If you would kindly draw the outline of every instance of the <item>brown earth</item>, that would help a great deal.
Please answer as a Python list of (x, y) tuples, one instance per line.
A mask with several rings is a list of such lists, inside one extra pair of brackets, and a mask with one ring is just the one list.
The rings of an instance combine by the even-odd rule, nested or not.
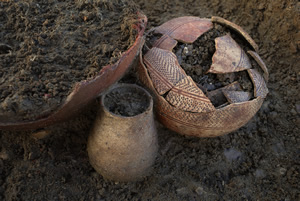
[[(268, 85), (270, 91), (261, 109), (247, 125), (232, 133), (222, 137), (202, 139), (182, 136), (165, 128), (158, 124), (159, 152), (152, 174), (142, 181), (133, 183), (118, 183), (106, 181), (92, 169), (88, 161), (86, 149), (86, 140), (97, 110), (97, 102), (73, 120), (61, 125), (36, 131), (20, 132), (7, 132), (1, 131), (0, 140), (0, 200), (183, 200), (279, 200), (292, 201), (300, 199), (299, 183), (300, 179), (300, 149), (299, 145), (300, 105), (299, 85), (300, 77), (299, 55), (300, 47), (300, 4), (297, 0), (227, 1), (214, 0), (210, 1), (175, 1), (159, 0), (136, 1), (149, 19), (149, 29), (175, 17), (187, 15), (206, 17), (217, 15), (232, 21), (241, 26), (250, 34), (259, 45), (259, 52), (265, 61), (270, 71), (270, 79)], [(134, 76), (128, 74), (123, 81), (128, 82), (135, 82)]]
[(131, 1), (122, 1), (118, 0), (106, 1), (97, 0), (91, 1), (63, 1), (52, 0), (48, 1), (13, 2), (9, 1), (0, 3), (0, 64), (0, 118), (13, 121), (33, 120), (42, 113), (46, 115), (57, 109), (66, 99), (73, 89), (76, 83), (94, 78), (103, 66), (116, 63), (119, 58), (134, 42), (137, 34), (132, 25), (137, 18), (137, 6)]

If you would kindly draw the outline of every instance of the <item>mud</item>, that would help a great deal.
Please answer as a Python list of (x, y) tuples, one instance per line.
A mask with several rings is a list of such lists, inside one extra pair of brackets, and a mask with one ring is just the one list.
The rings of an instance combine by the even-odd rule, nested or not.
[[(281, 200), (292, 201), (300, 199), (299, 183), (300, 179), (300, 165), (299, 132), (300, 118), (299, 107), (300, 103), (299, 90), (300, 73), (299, 58), (299, 29), (300, 25), (299, 16), (300, 4), (297, 0), (271, 1), (263, 0), (245, 1), (222, 1), (218, 0), (206, 1), (178, 1), (136, 0), (149, 19), (148, 29), (158, 25), (172, 18), (187, 15), (206, 17), (217, 15), (225, 18), (243, 27), (254, 39), (260, 47), (259, 52), (269, 68), (270, 76), (268, 86), (270, 91), (261, 109), (249, 123), (240, 129), (225, 136), (214, 138), (195, 138), (182, 136), (167, 129), (158, 124), (159, 153), (152, 174), (140, 182), (132, 183), (115, 183), (106, 181), (92, 169), (88, 161), (86, 149), (86, 140), (97, 110), (97, 104), (93, 105), (79, 116), (65, 124), (58, 126), (36, 131), (22, 132), (8, 132), (0, 131), (0, 200), (159, 200)], [(137, 82), (131, 73), (123, 82)], [(10, 48), (4, 47), (4, 51)]]
[(132, 26), (137, 16), (137, 7), (130, 1), (121, 1), (117, 0), (109, 1), (96, 0), (90, 1), (63, 1), (52, 0), (48, 1), (14, 2), (10, 1), (0, 3), (0, 22), (1, 26), (0, 37), (0, 101), (1, 99), (0, 110), (2, 118), (10, 118), (14, 120), (32, 120), (42, 112), (49, 113), (58, 108), (71, 92), (75, 83), (95, 77), (103, 66), (115, 63), (123, 52), (127, 50), (135, 41), (136, 33)]

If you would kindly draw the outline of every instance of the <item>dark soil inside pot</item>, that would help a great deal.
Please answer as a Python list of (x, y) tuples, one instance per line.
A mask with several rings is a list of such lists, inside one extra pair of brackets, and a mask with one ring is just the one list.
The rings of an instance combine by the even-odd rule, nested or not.
[[(192, 78), (201, 90), (208, 96), (208, 92), (224, 87), (236, 81), (240, 84), (243, 91), (250, 92), (252, 93), (252, 99), (253, 97), (253, 85), (247, 71), (242, 71), (233, 73), (217, 74), (207, 72), (212, 64), (212, 58), (216, 50), (215, 45), (215, 39), (218, 37), (224, 36), (228, 34), (236, 41), (246, 53), (250, 48), (246, 41), (238, 35), (232, 31), (225, 27), (214, 23), (214, 28), (208, 31), (202, 35), (195, 41), (191, 44), (186, 44), (179, 41), (177, 45), (173, 50), (174, 54), (176, 54), (179, 63), (188, 75), (192, 77)], [(225, 104), (227, 101), (224, 95), (220, 95), (218, 99), (211, 97), (209, 97), (215, 107)], [(255, 61), (250, 57), (248, 58), (253, 62), (250, 62), (254, 65), (252, 68), (260, 69), (259, 68)]]
[(118, 87), (113, 89), (108, 93), (105, 95), (104, 100), (104, 106), (111, 112), (115, 114), (123, 116), (128, 117), (134, 116), (142, 113), (146, 111), (146, 110), (149, 106), (150, 102), (150, 97), (142, 90), (138, 88), (133, 87), (129, 87), (123, 86), (125, 87)]
[(137, 8), (134, 2), (121, 0), (105, 1), (98, 0), (88, 1), (81, 0), (71, 1), (61, 1), (57, 0), (39, 1), (0, 1), (0, 8), (0, 119), (25, 120), (31, 120), (42, 114), (49, 113), (58, 108), (70, 93), (76, 82), (91, 79), (98, 74), (101, 68), (106, 65), (115, 63), (119, 58), (122, 52), (126, 51), (133, 43), (136, 37), (136, 30), (131, 26), (137, 19)]

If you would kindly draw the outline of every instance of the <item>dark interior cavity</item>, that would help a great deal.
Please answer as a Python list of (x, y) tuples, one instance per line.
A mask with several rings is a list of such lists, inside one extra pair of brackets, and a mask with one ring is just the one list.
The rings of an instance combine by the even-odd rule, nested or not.
[(131, 87), (121, 86), (123, 87), (119, 87), (115, 88), (105, 95), (104, 100), (104, 106), (111, 112), (115, 114), (123, 116), (128, 117), (134, 116), (143, 113), (149, 106), (150, 102), (150, 98), (148, 94), (141, 89), (135, 87)]

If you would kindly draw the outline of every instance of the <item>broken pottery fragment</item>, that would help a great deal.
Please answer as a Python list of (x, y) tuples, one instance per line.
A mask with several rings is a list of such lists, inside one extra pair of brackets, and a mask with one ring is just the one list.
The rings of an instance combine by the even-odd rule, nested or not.
[(245, 38), (255, 51), (258, 51), (258, 46), (248, 33), (245, 31), (239, 26), (223, 18), (215, 16), (212, 16), (211, 21), (212, 19), (212, 22), (218, 23), (229, 27), (237, 32), (243, 37)]
[(223, 93), (230, 104), (231, 103), (236, 103), (248, 101), (251, 99), (251, 94), (250, 92), (238, 91), (230, 91), (224, 90)]
[(186, 76), (185, 73), (178, 63), (177, 59), (175, 54), (169, 51), (153, 47), (150, 51), (146, 52), (148, 53), (144, 56), (144, 61), (148, 68), (151, 79), (152, 78), (154, 85), (156, 89), (160, 95), (164, 94), (168, 91), (182, 79)]
[(157, 41), (155, 42), (158, 43), (153, 45), (153, 46), (158, 48), (167, 50), (171, 51), (177, 44), (177, 41), (173, 39), (169, 36), (165, 34), (166, 35), (164, 35)]
[(264, 74), (265, 81), (267, 82), (269, 78), (269, 73), (267, 68), (265, 64), (261, 58), (256, 52), (252, 51), (247, 51), (248, 54), (252, 56), (261, 68), (263, 70)]
[(194, 112), (209, 112), (215, 110), (215, 109), (211, 102), (205, 95), (197, 86), (190, 76), (187, 76), (187, 77), (183, 79), (174, 86), (171, 90), (166, 97), (166, 99), (168, 102), (176, 107), (181, 109), (185, 111)]
[[(136, 40), (121, 56), (117, 62), (105, 66), (98, 72), (96, 76), (89, 80), (84, 80), (80, 82), (76, 83), (71, 92), (66, 99), (62, 102), (60, 107), (54, 111), (42, 113), (36, 118), (32, 120), (22, 120), (18, 121), (7, 118), (1, 118), (0, 127), (1, 130), (32, 130), (60, 123), (68, 120), (72, 118), (85, 108), (85, 106), (91, 103), (103, 92), (122, 77), (130, 67), (143, 43), (143, 36), (146, 26), (147, 22), (147, 18), (143, 13), (138, 13), (138, 18), (135, 24), (131, 24), (137, 32)], [(6, 45), (4, 46), (0, 43), (0, 52), (9, 53), (10, 47)]]
[(215, 39), (216, 47), (216, 51), (212, 59), (212, 63), (211, 67), (208, 72), (213, 73), (227, 73), (240, 71), (251, 68), (251, 64), (249, 59), (243, 49), (241, 49), (239, 45), (228, 35), (224, 35), (226, 36), (219, 37)]
[[(207, 32), (215, 26), (212, 22), (227, 26), (237, 32), (246, 39), (253, 49), (257, 50), (258, 47), (252, 38), (238, 26), (233, 23), (218, 17), (213, 17), (212, 20), (193, 17), (179, 17), (171, 20), (152, 30), (155, 34), (163, 34), (158, 38), (149, 38), (148, 45), (151, 40), (149, 48), (140, 51), (140, 61), (137, 70), (140, 81), (151, 91), (154, 98), (155, 109), (157, 118), (164, 126), (181, 134), (185, 135), (201, 137), (214, 137), (230, 133), (244, 125), (254, 116), (261, 106), (268, 92), (263, 76), (251, 64), (250, 59), (245, 52), (235, 40), (226, 32), (213, 38), (209, 37), (217, 32), (212, 32), (212, 34)], [(215, 42), (216, 51), (211, 53), (207, 61), (213, 63), (204, 69), (198, 62), (204, 57), (198, 59), (199, 55), (203, 55), (198, 51), (208, 50), (195, 45), (199, 38), (203, 41), (203, 37)], [(189, 55), (182, 55), (184, 48), (188, 48), (188, 44), (191, 49)], [(202, 68), (199, 73), (190, 74), (195, 66)], [(195, 82), (194, 76), (203, 76)], [(182, 64), (182, 59), (191, 62)], [(259, 64), (266, 75), (267, 71)], [(257, 63), (261, 62), (254, 56)], [(182, 67), (180, 66), (178, 60), (181, 60)], [(248, 52), (251, 56), (256, 54), (254, 54)], [(189, 57), (193, 56), (192, 61)], [(206, 31), (207, 35), (203, 36)], [(207, 51), (202, 53), (207, 54)], [(211, 86), (214, 88), (207, 88)]]
[(228, 101), (223, 92), (224, 91), (241, 91), (242, 89), (241, 85), (236, 81), (224, 87), (211, 91), (207, 92), (207, 97), (213, 102), (217, 105), (220, 106)]
[[(181, 41), (188, 43), (192, 43), (193, 42), (200, 36), (207, 31), (213, 27), (213, 25), (210, 19), (201, 18), (189, 16), (190, 17), (181, 17), (173, 19), (156, 28), (155, 28), (154, 32), (157, 33), (164, 34), (162, 35), (167, 35), (176, 40)], [(154, 46), (157, 46), (160, 42), (162, 39), (155, 42)]]
[(263, 77), (257, 70), (253, 69), (249, 69), (248, 72), (251, 79), (254, 85), (254, 96), (256, 97), (260, 97), (265, 98), (268, 93), (268, 89), (265, 82)]

